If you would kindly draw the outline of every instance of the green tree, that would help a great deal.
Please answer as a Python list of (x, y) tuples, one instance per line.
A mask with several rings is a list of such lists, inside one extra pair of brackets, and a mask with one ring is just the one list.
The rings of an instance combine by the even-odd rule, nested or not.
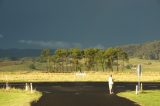
[(68, 50), (67, 49), (63, 49), (59, 48), (60, 49), (56, 49), (55, 53), (55, 57), (56, 56), (58, 61), (57, 61), (61, 67), (60, 71), (64, 71), (68, 69), (67, 66), (67, 61), (69, 54)]
[[(105, 57), (104, 52), (106, 51), (103, 50), (99, 50), (96, 56), (96, 61), (97, 59), (98, 63), (100, 63), (101, 66), (103, 71), (105, 71)], [(98, 65), (98, 64), (97, 63), (97, 65)]]
[(122, 50), (120, 53), (120, 59), (121, 59), (123, 63), (122, 64), (122, 72), (124, 69), (124, 63), (125, 61), (129, 61), (129, 59), (128, 54), (124, 51)]
[(85, 63), (85, 64), (87, 68), (87, 70), (89, 70), (93, 69), (93, 68), (95, 64), (95, 59), (97, 52), (98, 54), (98, 49), (94, 48), (87, 48), (82, 51), (84, 51)]
[(112, 72), (113, 70), (113, 64), (115, 56), (115, 53), (114, 48), (109, 48), (105, 50), (104, 55), (104, 56), (107, 61), (106, 62), (106, 66), (110, 69), (111, 69)]
[(78, 70), (82, 71), (81, 70), (81, 68), (82, 68), (79, 61), (80, 61), (81, 58), (82, 60), (83, 55), (81, 50), (78, 48), (73, 48), (71, 49), (70, 50), (70, 56), (72, 59), (73, 64), (74, 64), (76, 72)]

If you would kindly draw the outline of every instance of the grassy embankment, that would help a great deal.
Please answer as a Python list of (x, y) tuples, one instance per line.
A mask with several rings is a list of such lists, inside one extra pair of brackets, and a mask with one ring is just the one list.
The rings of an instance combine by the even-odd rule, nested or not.
[[(0, 82), (7, 82), (5, 81), (14, 82), (21, 82), (25, 81), (29, 82), (50, 81), (106, 81), (108, 76), (111, 74), (112, 74), (115, 81), (130, 81), (134, 82), (137, 81), (137, 74), (135, 69), (126, 69), (123, 71), (118, 71), (118, 73), (115, 69), (113, 72), (109, 71), (104, 71), (106, 72), (100, 71), (97, 72), (93, 71), (85, 71), (86, 73), (86, 75), (82, 76), (76, 76), (76, 74), (74, 73), (47, 73), (43, 70), (45, 66), (45, 64), (36, 63), (35, 65), (37, 69), (38, 70), (32, 70), (28, 68), (28, 65), (31, 63), (26, 63), (24, 64), (12, 65), (8, 65), (0, 67)], [(160, 61), (152, 60), (145, 60), (137, 59), (133, 58), (135, 59), (130, 59), (129, 63), (125, 63), (125, 65), (130, 64), (137, 66), (135, 65), (139, 64), (142, 64), (143, 70), (141, 81), (148, 81), (152, 82), (152, 81), (156, 82), (160, 82)]]
[(160, 92), (159, 94), (160, 90), (153, 90), (155, 91), (150, 90), (146, 90), (144, 91), (138, 95), (135, 94), (135, 91), (131, 91), (123, 92), (119, 93), (118, 96), (124, 97), (133, 101), (134, 101), (142, 106), (160, 106), (160, 100), (159, 102)]
[(30, 104), (32, 101), (36, 101), (40, 98), (42, 94), (40, 92), (34, 91), (32, 94), (31, 92), (18, 89), (15, 89), (13, 88), (8, 90), (2, 89), (0, 89), (0, 106), (30, 106)]

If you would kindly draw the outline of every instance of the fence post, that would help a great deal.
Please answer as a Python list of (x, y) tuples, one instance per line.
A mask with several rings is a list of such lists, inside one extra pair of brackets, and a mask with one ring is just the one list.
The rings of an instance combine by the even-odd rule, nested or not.
[(136, 85), (136, 96), (138, 93), (138, 85)]
[(30, 88), (32, 94), (33, 92), (33, 90), (32, 83), (30, 83)]
[(141, 93), (143, 90), (143, 86), (141, 82)]
[(25, 83), (25, 90), (28, 91), (28, 87), (29, 89), (28, 83)]
[(5, 79), (6, 77), (6, 90), (9, 90), (8, 78), (6, 74)]
[(9, 85), (7, 81), (6, 84), (6, 90), (9, 90)]

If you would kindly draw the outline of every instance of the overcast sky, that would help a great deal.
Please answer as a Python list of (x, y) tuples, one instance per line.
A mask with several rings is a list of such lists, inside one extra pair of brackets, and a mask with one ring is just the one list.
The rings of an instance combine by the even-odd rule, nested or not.
[(0, 48), (47, 48), (45, 47), (53, 48), (60, 48), (79, 47), (83, 48), (88, 47), (96, 47), (103, 48), (120, 45), (126, 44), (141, 43), (145, 41), (160, 40), (160, 0), (0, 0)]

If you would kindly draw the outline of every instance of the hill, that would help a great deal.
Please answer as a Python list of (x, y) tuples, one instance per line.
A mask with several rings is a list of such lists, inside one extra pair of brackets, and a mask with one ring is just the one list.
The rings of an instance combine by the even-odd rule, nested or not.
[(119, 47), (121, 48), (126, 52), (127, 52), (130, 57), (137, 57), (143, 59), (147, 59), (160, 60), (160, 40), (155, 40), (157, 41), (146, 42), (142, 44), (138, 44), (124, 45)]

